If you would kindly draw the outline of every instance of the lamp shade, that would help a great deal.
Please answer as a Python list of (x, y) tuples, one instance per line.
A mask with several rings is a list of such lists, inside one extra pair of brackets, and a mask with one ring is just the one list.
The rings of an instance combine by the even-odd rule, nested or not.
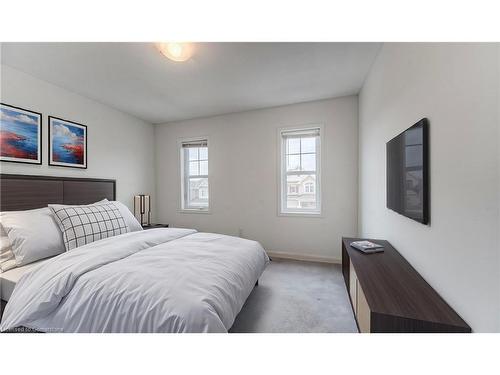
[(151, 199), (149, 195), (140, 194), (134, 196), (134, 215), (141, 224), (141, 225), (146, 226), (151, 225)]

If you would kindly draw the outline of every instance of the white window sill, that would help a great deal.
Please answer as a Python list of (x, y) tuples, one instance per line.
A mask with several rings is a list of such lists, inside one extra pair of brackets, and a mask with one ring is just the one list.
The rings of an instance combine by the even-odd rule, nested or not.
[(293, 217), (312, 218), (323, 218), (323, 216), (321, 212), (280, 212), (279, 211), (278, 216), (289, 217)]
[(181, 213), (194, 214), (211, 214), (211, 211), (208, 209), (181, 209), (177, 212)]

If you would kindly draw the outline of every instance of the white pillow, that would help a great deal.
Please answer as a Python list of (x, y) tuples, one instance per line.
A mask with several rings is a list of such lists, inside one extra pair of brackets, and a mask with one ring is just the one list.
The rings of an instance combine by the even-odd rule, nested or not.
[(0, 221), (8, 236), (12, 247), (12, 252), (15, 258), (16, 266), (20, 266), (45, 258), (57, 255), (64, 252), (65, 250), (62, 234), (52, 215), (52, 211), (47, 207), (43, 208), (23, 211), (9, 211), (0, 213)]
[(0, 273), (16, 267), (15, 258), (12, 249), (10, 241), (2, 225), (0, 225)]
[(126, 206), (122, 203), (118, 201), (111, 201), (119, 210), (131, 232), (143, 230), (142, 226), (137, 219), (128, 208), (127, 206)]

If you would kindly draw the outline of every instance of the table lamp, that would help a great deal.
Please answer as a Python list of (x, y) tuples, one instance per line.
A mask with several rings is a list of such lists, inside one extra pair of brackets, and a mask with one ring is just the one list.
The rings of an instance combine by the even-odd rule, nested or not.
[(150, 195), (141, 194), (134, 196), (134, 215), (137, 219), (143, 226), (147, 226), (151, 225), (151, 200)]

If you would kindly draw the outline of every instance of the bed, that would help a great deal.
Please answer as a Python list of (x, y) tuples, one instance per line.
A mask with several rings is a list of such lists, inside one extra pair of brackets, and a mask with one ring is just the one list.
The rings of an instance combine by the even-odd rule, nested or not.
[[(7, 302), (3, 314), (0, 330), (5, 331), (23, 327), (43, 332), (227, 332), (270, 260), (258, 242), (214, 233), (200, 233), (192, 229), (164, 228), (122, 234), (90, 243), (48, 259), (11, 270), (0, 274), (2, 299)], [(115, 200), (116, 184), (114, 180), (58, 178), (54, 177), (7, 175), (2, 174), (0, 182), (2, 190), (0, 211), (38, 208), (50, 203), (87, 204), (105, 198)]]

